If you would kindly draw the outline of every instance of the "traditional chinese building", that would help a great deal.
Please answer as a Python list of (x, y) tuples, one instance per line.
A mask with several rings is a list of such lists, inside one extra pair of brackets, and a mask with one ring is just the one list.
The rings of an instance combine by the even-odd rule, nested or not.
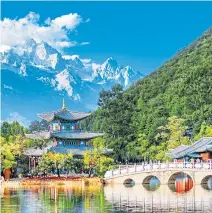
[[(39, 157), (49, 151), (65, 154), (72, 153), (74, 157), (81, 158), (86, 150), (93, 150), (92, 144), (90, 144), (90, 140), (98, 137), (103, 136), (103, 133), (98, 133), (85, 131), (81, 130), (80, 121), (84, 119), (90, 115), (90, 113), (78, 112), (73, 112), (67, 109), (65, 105), (63, 99), (63, 104), (62, 109), (57, 111), (38, 114), (39, 118), (46, 120), (48, 123), (48, 131), (37, 132), (30, 134), (26, 134), (26, 137), (33, 139), (49, 140), (49, 145), (43, 149), (30, 148), (25, 151), (25, 155), (29, 156), (29, 170), (36, 167)], [(108, 150), (102, 150), (106, 152), (110, 150)]]
[(212, 137), (203, 137), (191, 145), (181, 145), (175, 148), (170, 150), (170, 153), (168, 153), (168, 156), (173, 159), (176, 159), (177, 161), (181, 161), (193, 159), (197, 159), (205, 161), (212, 159)]

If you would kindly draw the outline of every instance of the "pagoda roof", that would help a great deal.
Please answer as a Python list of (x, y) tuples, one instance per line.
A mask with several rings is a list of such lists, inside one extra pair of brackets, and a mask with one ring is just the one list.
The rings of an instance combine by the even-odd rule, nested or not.
[(103, 134), (105, 133), (101, 133), (87, 132), (64, 132), (60, 131), (62, 132), (52, 133), (52, 137), (54, 137), (64, 139), (91, 139), (105, 135)]
[(48, 131), (45, 131), (41, 132), (36, 132), (28, 134), (25, 134), (26, 137), (33, 139), (49, 139), (51, 135), (52, 134)]
[[(68, 154), (72, 153), (74, 155), (82, 155), (88, 150), (92, 151), (93, 153), (94, 149), (93, 147), (85, 147), (75, 148), (59, 147), (53, 147), (48, 151), (52, 152), (64, 154)], [(98, 149), (98, 152), (103, 153), (108, 153), (113, 151), (113, 149), (103, 148), (105, 149)]]
[(92, 139), (98, 137), (100, 137), (104, 135), (104, 133), (99, 133), (83, 131), (77, 132), (62, 132), (64, 131), (58, 132), (51, 132), (47, 131), (45, 132), (37, 132), (30, 134), (26, 134), (26, 137), (33, 139), (48, 139), (52, 138), (67, 139)]
[(43, 149), (33, 147), (29, 148), (24, 151), (24, 155), (31, 156), (41, 156), (46, 153), (47, 153), (47, 152), (52, 146), (52, 144), (47, 145), (49, 146), (43, 148)]
[(78, 112), (73, 112), (65, 108), (62, 109), (57, 111), (49, 112), (48, 112), (37, 114), (39, 117), (47, 121), (47, 122), (51, 122), (53, 120), (59, 118), (57, 119), (61, 119), (69, 121), (74, 121), (81, 120), (89, 116), (92, 113)]
[(52, 147), (50, 150), (50, 152), (52, 152), (64, 154), (68, 154), (72, 153), (74, 155), (83, 155), (87, 150), (91, 150), (92, 152), (93, 148), (91, 147), (86, 147), (74, 148), (58, 147)]
[(172, 158), (181, 158), (185, 156), (189, 156), (193, 155), (198, 156), (197, 153), (203, 153), (201, 152), (211, 151), (212, 149), (212, 137), (203, 137), (191, 145), (181, 145), (177, 147), (174, 149), (170, 150), (170, 153), (168, 153), (168, 156)]
[[(46, 153), (48, 152), (52, 152), (64, 154), (68, 154), (72, 153), (74, 155), (82, 155), (88, 150), (92, 151), (93, 153), (93, 147), (82, 147), (78, 148), (56, 147), (50, 146), (52, 147), (47, 147), (43, 149), (35, 148), (29, 148), (25, 150), (24, 155), (31, 156), (41, 156)], [(99, 149), (98, 151), (102, 153), (106, 153), (111, 152), (114, 150), (105, 148), (103, 149)]]
[(41, 156), (46, 153), (44, 150), (37, 148), (29, 148), (24, 151), (24, 155), (31, 156)]

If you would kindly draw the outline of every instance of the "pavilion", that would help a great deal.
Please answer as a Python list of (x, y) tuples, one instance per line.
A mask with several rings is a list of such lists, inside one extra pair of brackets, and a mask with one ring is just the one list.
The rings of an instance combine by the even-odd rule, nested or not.
[(201, 138), (197, 141), (191, 145), (183, 145), (183, 144), (173, 149), (171, 149), (167, 156), (178, 161), (180, 161), (192, 159), (198, 159), (203, 161), (207, 161), (211, 159), (212, 159), (212, 137), (205, 137)]
[[(53, 112), (49, 112), (38, 114), (39, 117), (47, 121), (49, 125), (48, 126), (48, 131), (39, 132), (35, 132), (30, 134), (26, 134), (26, 137), (33, 139), (49, 140), (48, 146), (43, 149), (35, 148), (30, 148), (25, 151), (25, 155), (29, 157), (29, 172), (33, 168), (35, 168), (37, 164), (40, 157), (44, 154), (48, 152), (52, 152), (66, 154), (72, 153), (74, 157), (78, 158), (82, 158), (86, 150), (93, 150), (93, 147), (91, 143), (91, 140), (97, 137), (100, 137), (104, 135), (103, 133), (99, 133), (86, 131), (81, 130), (80, 125), (80, 121), (84, 119), (90, 115), (90, 113), (78, 112), (73, 112), (67, 109), (63, 100), (63, 104), (62, 109)], [(106, 153), (112, 151), (108, 149), (101, 150), (101, 152)]]

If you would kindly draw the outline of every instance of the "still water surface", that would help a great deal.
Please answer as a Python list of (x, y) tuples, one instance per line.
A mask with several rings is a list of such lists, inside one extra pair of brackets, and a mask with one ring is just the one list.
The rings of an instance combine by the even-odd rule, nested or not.
[(115, 212), (119, 213), (132, 212), (174, 212), (212, 212), (212, 193), (211, 189), (212, 181), (209, 181), (207, 185), (203, 186), (199, 185), (195, 186), (191, 185), (186, 187), (187, 181), (179, 179), (171, 186), (160, 186), (157, 180), (152, 180), (151, 184), (141, 185), (128, 184), (127, 186), (121, 184), (113, 185), (114, 186), (108, 185), (104, 187), (92, 186), (83, 187), (81, 186), (66, 187), (68, 186), (52, 187), (30, 186), (25, 187), (1, 188), (1, 212), (4, 213), (70, 213), (100, 213)]

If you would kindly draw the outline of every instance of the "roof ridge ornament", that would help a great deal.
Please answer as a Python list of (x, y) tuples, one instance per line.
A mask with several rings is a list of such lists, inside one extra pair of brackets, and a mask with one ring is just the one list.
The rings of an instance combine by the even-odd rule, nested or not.
[(66, 108), (64, 98), (63, 99), (62, 110), (66, 110)]

